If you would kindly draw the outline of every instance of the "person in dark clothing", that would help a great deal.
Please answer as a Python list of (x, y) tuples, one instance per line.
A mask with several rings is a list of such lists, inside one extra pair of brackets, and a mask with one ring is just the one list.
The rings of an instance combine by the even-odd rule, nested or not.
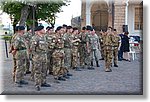
[[(120, 49), (118, 51), (118, 61), (122, 61), (123, 57), (123, 51), (121, 50), (121, 46)], [(120, 38), (120, 43), (122, 43), (122, 41), (124, 34), (119, 34), (119, 35), (121, 39)]]
[(122, 38), (122, 42), (120, 50), (122, 51), (124, 55), (123, 59), (127, 61), (130, 61), (129, 54), (128, 52), (130, 51), (129, 48), (130, 47), (128, 34), (129, 34), (129, 32), (125, 32)]

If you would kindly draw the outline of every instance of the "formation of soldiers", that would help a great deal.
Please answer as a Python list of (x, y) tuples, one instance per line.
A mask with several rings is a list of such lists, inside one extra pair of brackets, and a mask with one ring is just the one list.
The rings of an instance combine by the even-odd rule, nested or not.
[[(40, 26), (36, 27), (34, 31), (36, 33), (34, 34), (33, 35), (31, 29), (27, 30), (27, 32), (25, 32), (25, 27), (22, 26), (18, 26), (15, 28), (16, 32), (13, 36), (11, 42), (10, 53), (12, 53), (13, 57), (14, 66), (13, 71), (13, 78), (15, 83), (18, 87), (22, 87), (23, 84), (28, 84), (28, 82), (24, 80), (24, 75), (27, 74), (31, 74), (31, 80), (33, 80), (35, 84), (36, 91), (40, 91), (41, 87), (51, 87), (51, 85), (47, 83), (46, 78), (48, 74), (53, 75), (54, 78), (56, 83), (60, 83), (60, 81), (65, 81), (71, 77), (73, 75), (69, 73), (69, 70), (82, 71), (80, 70), (85, 69), (94, 70), (94, 60), (96, 63), (96, 67), (100, 67), (99, 63), (99, 59), (100, 60), (105, 60), (105, 72), (111, 72), (112, 60), (114, 63), (114, 67), (118, 67), (117, 62), (118, 50), (120, 45), (119, 41), (120, 39), (118, 35), (117, 34), (116, 30), (109, 27), (107, 31), (106, 32), (100, 31), (97, 35), (94, 29), (90, 26), (83, 27), (79, 33), (79, 30), (75, 27), (65, 25), (57, 27), (55, 31), (53, 27), (47, 27), (45, 32), (44, 27), (45, 26)], [(100, 59), (100, 54), (102, 58)]]

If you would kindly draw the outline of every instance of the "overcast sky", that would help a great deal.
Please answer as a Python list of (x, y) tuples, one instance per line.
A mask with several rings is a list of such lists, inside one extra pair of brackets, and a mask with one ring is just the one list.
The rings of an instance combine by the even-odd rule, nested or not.
[(56, 26), (58, 26), (64, 24), (71, 25), (71, 21), (72, 15), (74, 17), (82, 15), (81, 14), (81, 0), (69, 0), (71, 1), (69, 6), (63, 6), (62, 8), (63, 12), (57, 14), (58, 17), (56, 19)]

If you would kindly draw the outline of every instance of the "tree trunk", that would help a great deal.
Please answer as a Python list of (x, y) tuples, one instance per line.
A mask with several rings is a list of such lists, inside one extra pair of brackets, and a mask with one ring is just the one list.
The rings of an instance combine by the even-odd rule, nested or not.
[(21, 16), (19, 24), (19, 26), (25, 26), (25, 23), (29, 14), (29, 5), (25, 5), (22, 9), (21, 12)]

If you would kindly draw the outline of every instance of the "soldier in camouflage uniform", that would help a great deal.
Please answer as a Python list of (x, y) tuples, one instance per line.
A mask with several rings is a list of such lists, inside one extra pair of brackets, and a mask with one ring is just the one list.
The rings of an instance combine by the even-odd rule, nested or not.
[(111, 67), (112, 59), (112, 49), (113, 45), (112, 45), (114, 42), (112, 29), (110, 26), (107, 31), (106, 33), (105, 31), (106, 36), (105, 34), (104, 43), (104, 53), (105, 67), (105, 72), (111, 72), (112, 71), (110, 67)]
[(118, 56), (118, 49), (120, 46), (120, 42), (119, 41), (121, 40), (120, 36), (117, 35), (117, 32), (115, 28), (114, 30), (114, 34), (113, 38), (115, 42), (113, 44), (113, 55), (114, 67), (118, 67), (118, 58), (117, 60)]
[(71, 50), (72, 44), (71, 43), (71, 39), (73, 28), (71, 26), (67, 26), (67, 32), (63, 35), (64, 41), (64, 51), (65, 55), (64, 62), (65, 68), (66, 66), (69, 70), (71, 67)]
[(19, 26), (18, 29), (18, 34), (15, 36), (13, 44), (14, 48), (14, 51), (13, 49), (12, 53), (16, 60), (16, 67), (17, 65), (15, 75), (15, 81), (18, 86), (19, 87), (23, 87), (20, 85), (24, 84), (28, 84), (28, 82), (24, 81), (24, 74), (26, 67), (27, 51), (27, 44), (24, 37), (23, 36), (23, 35), (25, 31), (25, 27), (23, 26)]
[(85, 57), (86, 53), (86, 38), (85, 40), (86, 36), (86, 32), (85, 34), (86, 30), (86, 27), (83, 27), (81, 33), (79, 34), (79, 38), (81, 42), (79, 42), (79, 47), (78, 52), (79, 50), (80, 64), (81, 68), (84, 68), (85, 66), (85, 59), (86, 55)]
[(65, 67), (64, 64), (64, 59), (65, 55), (64, 50), (64, 43), (63, 34), (63, 30), (61, 26), (57, 27), (55, 36), (54, 37), (53, 42), (55, 43), (54, 47), (54, 51), (52, 55), (53, 59), (53, 72), (54, 80), (55, 78), (56, 82), (60, 82), (58, 80), (64, 81), (67, 80), (63, 77), (66, 73), (67, 75), (67, 72), (64, 72)]
[(104, 42), (103, 41), (105, 40), (103, 40), (105, 36), (103, 32), (101, 31), (99, 35), (100, 46), (101, 48), (100, 47), (101, 51), (100, 49), (101, 55), (101, 59), (99, 60), (104, 60)]
[(33, 58), (32, 58), (34, 65), (34, 73), (35, 87), (37, 91), (40, 91), (40, 86), (43, 87), (48, 87), (52, 86), (46, 83), (47, 67), (47, 53), (48, 47), (45, 36), (44, 35), (45, 33), (44, 26), (38, 26), (35, 31), (36, 31), (35, 34), (32, 39), (31, 44), (31, 53), (33, 54)]
[(47, 58), (47, 69), (50, 75), (53, 75), (53, 68), (52, 70), (53, 66), (53, 62), (52, 64), (53, 61), (52, 56), (54, 49), (53, 37), (55, 34), (52, 27), (47, 27), (46, 29), (47, 31), (45, 36), (46, 38), (46, 40), (48, 44)]
[(71, 57), (72, 55), (71, 61), (72, 59), (71, 63), (71, 67), (77, 71), (81, 71), (78, 66), (78, 52), (79, 46), (79, 42), (81, 42), (79, 38), (77, 37), (79, 36), (78, 33), (78, 29), (77, 28), (73, 28), (72, 39), (71, 44), (72, 42), (72, 53)]
[(63, 29), (63, 33), (64, 35), (67, 31), (67, 25), (65, 24), (62, 25)]
[[(24, 34), (24, 38), (25, 38), (28, 46), (27, 49), (28, 51), (30, 48), (31, 40), (33, 35), (32, 34), (31, 29), (28, 29), (26, 33)], [(28, 69), (30, 69), (30, 60), (32, 57), (30, 56), (32, 56), (29, 51), (27, 52), (28, 58), (26, 61), (26, 72), (25, 70), (26, 74), (30, 74), (32, 72)]]
[[(14, 44), (14, 39), (17, 35), (18, 34), (18, 30), (19, 26), (16, 26), (15, 31), (15, 33), (12, 37), (10, 46), (9, 53), (13, 53), (12, 52), (14, 49), (13, 42)], [(14, 54), (13, 57), (13, 74), (12, 72), (13, 77), (13, 81), (15, 81), (15, 74), (17, 65), (16, 64), (16, 60)]]
[(89, 36), (90, 41), (89, 42), (91, 43), (89, 43), (91, 46), (91, 59), (92, 63), (91, 61), (93, 67), (93, 62), (95, 58), (96, 64), (97, 65), (95, 66), (100, 67), (99, 65), (100, 53), (100, 46), (99, 39), (96, 33), (95, 32), (94, 28), (93, 31), (91, 33), (90, 38)]
[(93, 66), (93, 62), (91, 60), (91, 46), (90, 41), (91, 31), (93, 31), (93, 28), (90, 26), (85, 27), (87, 28), (86, 33), (86, 39), (85, 37), (86, 43), (86, 56), (85, 54), (86, 58), (85, 56), (85, 62), (87, 69), (91, 70), (95, 69), (91, 66)]

